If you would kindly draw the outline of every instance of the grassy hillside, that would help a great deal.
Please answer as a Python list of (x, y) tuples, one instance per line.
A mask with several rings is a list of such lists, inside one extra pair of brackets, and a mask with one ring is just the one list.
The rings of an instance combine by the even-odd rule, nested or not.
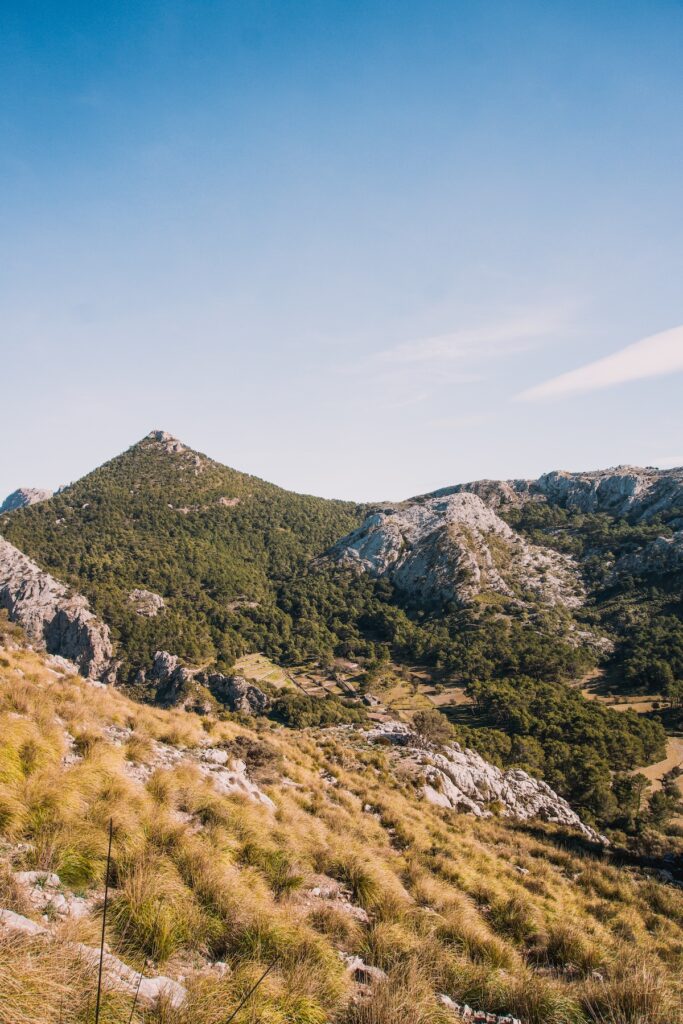
[[(84, 899), (87, 914), (75, 921), (47, 911), (53, 939), (0, 935), (0, 1021), (4, 1024), (91, 1023), (96, 970), (73, 953), (74, 941), (98, 945), (108, 820), (114, 823), (112, 889), (107, 939), (112, 952), (136, 968), (181, 979), (189, 994), (183, 1009), (135, 1010), (134, 1024), (221, 1024), (269, 963), (276, 965), (237, 1019), (238, 1024), (446, 1024), (455, 1018), (436, 1001), (438, 993), (492, 1012), (511, 1012), (530, 1024), (665, 1024), (682, 1018), (683, 894), (639, 871), (624, 870), (567, 848), (567, 837), (551, 826), (478, 820), (424, 804), (407, 779), (395, 776), (385, 752), (349, 730), (288, 730), (264, 720), (256, 730), (236, 720), (219, 722), (134, 704), (118, 691), (87, 684), (31, 651), (0, 649), (0, 907), (41, 920), (15, 873), (35, 869), (58, 873), (62, 894)], [(239, 794), (221, 795), (190, 755), (208, 749), (245, 759), (249, 776), (274, 803), (274, 811)], [(107, 992), (102, 1020), (115, 1024), (128, 1022), (133, 1000), (117, 992)], [(385, 973), (360, 987), (346, 969), (339, 953), (353, 954)]]
[[(214, 662), (229, 664), (249, 646), (240, 623), (243, 612), (261, 604), (271, 605), (278, 581), (298, 574), (309, 560), (357, 523), (361, 510), (352, 504), (295, 494), (219, 464), (169, 439), (153, 434), (44, 503), (4, 516), (0, 527), (4, 536), (57, 576), (83, 592), (111, 627), (126, 671), (150, 665), (154, 650), (167, 648), (191, 663)], [(162, 596), (167, 606), (155, 619), (139, 615), (128, 597), (134, 588), (147, 589)]]

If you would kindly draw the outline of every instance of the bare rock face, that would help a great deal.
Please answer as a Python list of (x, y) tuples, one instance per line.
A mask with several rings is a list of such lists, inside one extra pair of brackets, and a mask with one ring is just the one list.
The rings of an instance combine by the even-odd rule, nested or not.
[(437, 604), (453, 600), (464, 605), (483, 592), (491, 591), (510, 597), (520, 597), (524, 591), (531, 591), (549, 604), (579, 605), (583, 594), (576, 565), (570, 558), (528, 543), (512, 530), (476, 493), (458, 492), (413, 500), (398, 507), (372, 513), (359, 528), (338, 542), (326, 557), (378, 577), (388, 577), (399, 590), (424, 603)]
[(165, 607), (164, 599), (159, 595), (153, 592), (143, 589), (137, 588), (129, 593), (129, 602), (134, 605), (137, 614), (149, 618), (156, 617), (159, 612)]
[(543, 501), (575, 511), (586, 513), (604, 512), (617, 516), (627, 515), (635, 520), (646, 520), (660, 513), (683, 508), (683, 467), (666, 470), (660, 470), (650, 467), (619, 466), (614, 468), (585, 472), (554, 471), (544, 474), (536, 480), (517, 479), (504, 481), (480, 480), (445, 488), (425, 497), (443, 496), (464, 492), (477, 494), (490, 508), (515, 507), (530, 501)]
[(531, 491), (543, 494), (551, 503), (584, 512), (604, 511), (617, 515), (631, 515), (637, 519), (645, 519), (683, 503), (683, 468), (668, 471), (628, 466), (620, 466), (613, 469), (583, 473), (571, 473), (556, 471), (541, 476), (531, 487)]
[(495, 803), (503, 815), (519, 820), (538, 819), (574, 828), (593, 841), (601, 841), (601, 837), (591, 828), (584, 824), (569, 804), (544, 782), (534, 778), (521, 769), (511, 769), (504, 772), (488, 762), (473, 750), (463, 748), (456, 742), (442, 748), (420, 742), (406, 725), (396, 722), (388, 722), (368, 732), (368, 738), (375, 741), (394, 743), (399, 749), (401, 762), (413, 770), (422, 784), (423, 795), (429, 802), (445, 808), (468, 812), (480, 817), (491, 816), (490, 806)]
[(83, 676), (110, 682), (115, 679), (116, 669), (108, 627), (93, 614), (84, 596), (70, 593), (65, 585), (44, 571), (34, 562), (8, 542), (0, 537), (0, 607), (7, 609), (10, 620), (20, 624), (32, 642), (55, 654), (75, 663)]
[(224, 705), (231, 711), (251, 715), (265, 714), (270, 705), (269, 699), (263, 691), (240, 676), (227, 676), (217, 673), (209, 674), (182, 666), (178, 657), (164, 651), (157, 651), (147, 679), (157, 684), (156, 700), (161, 704), (179, 706), (202, 713), (215, 709), (216, 701)]
[[(156, 683), (156, 701), (164, 706), (176, 706), (201, 714), (210, 713), (215, 707), (215, 702), (195, 671), (181, 665), (178, 657), (165, 651), (156, 651), (152, 668), (149, 673), (149, 680)], [(145, 681), (144, 673), (140, 673), (139, 683)]]
[(165, 651), (156, 651), (152, 668), (150, 672), (150, 678), (155, 681), (165, 683), (177, 671), (180, 665), (180, 661), (178, 657)]
[(52, 495), (52, 491), (44, 489), (30, 488), (19, 488), (5, 498), (4, 502), (0, 506), (0, 514), (13, 511), (49, 499)]
[(259, 688), (240, 676), (227, 677), (217, 674), (208, 676), (208, 684), (213, 695), (231, 711), (251, 715), (263, 714), (269, 709), (270, 701), (266, 694)]
[(671, 537), (659, 537), (647, 544), (638, 551), (628, 554), (619, 559), (615, 567), (615, 573), (619, 574), (642, 575), (661, 575), (683, 572), (683, 530), (679, 530)]

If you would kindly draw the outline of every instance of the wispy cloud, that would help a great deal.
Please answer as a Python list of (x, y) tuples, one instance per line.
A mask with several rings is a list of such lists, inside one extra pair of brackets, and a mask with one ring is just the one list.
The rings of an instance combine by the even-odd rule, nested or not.
[(539, 311), (518, 315), (488, 324), (406, 342), (380, 352), (371, 357), (374, 364), (387, 365), (442, 364), (500, 352), (511, 354), (525, 350), (541, 338), (554, 333), (560, 325), (560, 319), (556, 312)]
[(629, 345), (613, 354), (558, 376), (525, 390), (515, 397), (520, 400), (529, 401), (544, 400), (566, 395), (608, 388), (631, 381), (667, 375), (683, 371), (683, 325), (647, 337)]

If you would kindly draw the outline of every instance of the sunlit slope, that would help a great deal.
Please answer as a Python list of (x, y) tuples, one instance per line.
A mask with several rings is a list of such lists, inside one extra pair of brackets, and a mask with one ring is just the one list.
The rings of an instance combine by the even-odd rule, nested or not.
[[(115, 823), (108, 941), (112, 954), (153, 976), (161, 973), (182, 984), (187, 996), (178, 1010), (145, 1009), (145, 1020), (176, 1024), (218, 1024), (269, 964), (275, 965), (238, 1021), (278, 1024), (393, 1024), (401, 1018), (420, 1024), (455, 1020), (438, 996), (538, 1024), (592, 1021), (659, 1024), (679, 1019), (683, 936), (683, 894), (658, 882), (566, 851), (561, 834), (551, 827), (477, 820), (433, 807), (419, 799), (412, 783), (393, 774), (390, 757), (356, 730), (292, 731), (262, 721), (256, 731), (237, 721), (211, 722), (194, 715), (139, 706), (118, 693), (65, 674), (58, 664), (21, 648), (0, 651), (0, 905), (46, 926), (54, 938), (0, 934), (0, 1021), (45, 1024), (59, 1019), (86, 1024), (96, 977), (68, 952), (76, 941), (97, 946), (109, 818)], [(18, 872), (54, 872), (67, 905), (78, 898), (81, 917), (37, 905)], [(127, 1021), (132, 1002), (124, 993), (107, 994), (107, 1021)]]

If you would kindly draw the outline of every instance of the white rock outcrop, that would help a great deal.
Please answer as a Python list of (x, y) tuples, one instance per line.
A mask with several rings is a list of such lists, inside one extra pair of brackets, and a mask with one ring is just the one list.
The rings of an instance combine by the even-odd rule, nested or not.
[(49, 490), (29, 487), (21, 487), (16, 490), (7, 496), (0, 506), (0, 514), (13, 511), (34, 504), (47, 500), (52, 496), (53, 492)]
[(390, 742), (396, 745), (402, 765), (412, 768), (421, 783), (424, 798), (437, 806), (471, 813), (478, 817), (491, 816), (491, 804), (496, 804), (501, 815), (521, 820), (538, 819), (574, 828), (593, 841), (602, 841), (600, 836), (591, 828), (583, 823), (572, 807), (549, 786), (520, 769), (500, 770), (471, 749), (464, 749), (457, 743), (442, 747), (421, 743), (415, 733), (402, 723), (389, 721), (371, 730), (366, 735), (371, 741)]
[(87, 916), (90, 911), (90, 906), (87, 900), (72, 893), (63, 886), (58, 875), (45, 871), (14, 872), (14, 878), (24, 889), (30, 902), (36, 911), (54, 918), (81, 918)]
[(116, 669), (108, 627), (91, 611), (85, 597), (71, 593), (65, 585), (46, 572), (14, 546), (0, 536), (0, 608), (7, 609), (10, 619), (22, 626), (31, 642), (74, 663), (85, 677), (113, 681)]
[(490, 509), (517, 507), (531, 501), (544, 502), (577, 512), (605, 512), (617, 516), (628, 515), (635, 519), (648, 519), (659, 513), (683, 508), (683, 466), (676, 469), (654, 469), (650, 466), (616, 466), (610, 469), (599, 469), (588, 472), (571, 473), (556, 469), (534, 480), (474, 480), (439, 489), (429, 495), (423, 495), (422, 499), (441, 498), (457, 494), (476, 494)]
[(543, 501), (575, 511), (586, 513), (604, 512), (617, 516), (628, 515), (636, 520), (646, 520), (657, 514), (683, 509), (683, 466), (665, 471), (650, 467), (618, 466), (613, 468), (584, 472), (551, 471), (534, 480), (517, 479), (502, 481), (480, 480), (445, 488), (425, 497), (441, 496), (465, 492), (477, 494), (490, 507), (518, 506), (529, 501)]
[(155, 617), (165, 608), (165, 601), (161, 596), (151, 591), (141, 588), (134, 588), (129, 595), (129, 601), (134, 607), (137, 614), (149, 618)]
[(542, 494), (551, 503), (584, 512), (607, 512), (617, 515), (630, 515), (637, 519), (646, 519), (672, 508), (683, 506), (683, 468), (662, 471), (649, 467), (618, 466), (612, 469), (580, 473), (556, 471), (543, 475), (529, 486), (530, 493)]
[(453, 600), (464, 605), (482, 592), (491, 591), (510, 597), (521, 598), (525, 591), (531, 591), (546, 603), (575, 606), (581, 603), (583, 593), (577, 566), (569, 557), (530, 544), (512, 530), (477, 494), (459, 492), (409, 501), (397, 507), (374, 512), (353, 532), (340, 540), (328, 553), (326, 558), (378, 577), (388, 577), (400, 591), (423, 603), (438, 604)]
[[(239, 795), (270, 810), (275, 811), (275, 804), (248, 775), (246, 763), (239, 758), (234, 757), (225, 749), (208, 745), (194, 748), (184, 748), (153, 741), (151, 753), (144, 761), (127, 761), (124, 769), (131, 779), (144, 784), (156, 769), (171, 769), (182, 764), (194, 764), (201, 774), (210, 781), (216, 790), (223, 795)], [(133, 734), (132, 730), (110, 726), (105, 732), (113, 746), (122, 746)]]

